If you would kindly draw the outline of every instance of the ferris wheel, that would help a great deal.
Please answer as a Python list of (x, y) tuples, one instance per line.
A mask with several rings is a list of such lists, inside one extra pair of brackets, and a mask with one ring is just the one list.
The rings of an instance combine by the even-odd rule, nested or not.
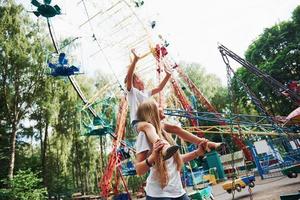
[[(112, 89), (110, 87), (117, 87), (123, 89), (123, 81), (127, 72), (127, 67), (130, 62), (130, 52), (132, 48), (142, 57), (137, 66), (137, 72), (143, 75), (145, 82), (149, 84), (155, 84), (152, 82), (160, 81), (153, 77), (157, 77), (157, 59), (154, 55), (154, 49), (157, 44), (164, 46), (168, 45), (161, 35), (157, 35), (157, 25), (156, 21), (150, 19), (147, 5), (144, 1), (138, 0), (114, 0), (108, 1), (102, 0), (98, 1), (94, 0), (84, 0), (76, 1), (67, 0), (63, 1), (47, 0), (40, 2), (36, 0), (32, 0), (33, 9), (36, 16), (42, 16), (46, 18), (51, 38), (56, 50), (56, 56), (51, 56), (58, 60), (56, 64), (52, 65), (52, 69), (57, 66), (62, 66), (59, 60), (61, 52), (65, 54), (68, 48), (73, 46), (72, 50), (67, 53), (76, 64), (68, 62), (76, 71), (67, 71), (61, 75), (69, 78), (74, 88), (88, 109), (96, 116), (96, 114), (90, 107), (97, 98), (86, 94), (81, 90), (81, 86), (76, 82), (77, 76), (72, 75), (81, 74), (91, 77), (98, 73), (113, 75), (108, 86), (105, 91)], [(58, 41), (62, 41), (67, 38), (70, 42), (59, 47)], [(59, 76), (61, 74), (54, 72), (55, 76)]]
[[(131, 49), (134, 49), (141, 57), (137, 67), (137, 73), (141, 74), (146, 83), (153, 85), (155, 81), (159, 81), (160, 71), (160, 59), (156, 54), (162, 52), (161, 47), (165, 47), (169, 45), (162, 36), (157, 34), (156, 27), (156, 21), (149, 19), (145, 2), (140, 0), (84, 0), (76, 1), (68, 0), (61, 1), (41, 0), (31, 0), (33, 12), (37, 17), (42, 17), (46, 18), (48, 28), (55, 51), (51, 55), (47, 64), (51, 71), (51, 75), (55, 77), (64, 77), (68, 79), (84, 104), (82, 108), (89, 111), (94, 117), (94, 125), (96, 120), (101, 121), (96, 125), (102, 125), (101, 118), (93, 107), (93, 105), (102, 95), (118, 88), (120, 92), (113, 94), (121, 98), (117, 119), (115, 132), (108, 129), (100, 129), (111, 133), (110, 134), (115, 138), (113, 147), (116, 147), (123, 143), (121, 135), (124, 131), (127, 109), (127, 105), (122, 94), (123, 88), (123, 81), (127, 72), (127, 66), (131, 63), (130, 56)], [(82, 76), (93, 77), (96, 73), (111, 74), (112, 78), (108, 84), (92, 95), (85, 93), (79, 80)], [(111, 154), (108, 165), (108, 170), (103, 178), (101, 187), (106, 196), (108, 185), (112, 177), (111, 169), (115, 168), (117, 160), (116, 148), (114, 148)], [(67, 39), (61, 46), (58, 41), (63, 41)], [(91, 130), (96, 134), (106, 134), (102, 133)]]

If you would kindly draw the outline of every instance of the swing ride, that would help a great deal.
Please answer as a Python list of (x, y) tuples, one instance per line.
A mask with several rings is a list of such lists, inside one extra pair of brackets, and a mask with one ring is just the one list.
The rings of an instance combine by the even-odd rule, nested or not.
[[(279, 135), (280, 141), (280, 145), (284, 148), (286, 153), (287, 153), (285, 158), (281, 159), (281, 157), (274, 145), (272, 138), (267, 138), (268, 144), (270, 147), (277, 162), (276, 164), (272, 166), (268, 164), (266, 165), (262, 164), (261, 158), (259, 158), (255, 148), (251, 142), (250, 144), (250, 148), (254, 157), (254, 161), (260, 175), (262, 179), (269, 178), (269, 172), (278, 170), (277, 171), (288, 166), (292, 166), (300, 162), (300, 153), (298, 141), (299, 133), (294, 134), (297, 137), (291, 137), (292, 141), (294, 139), (297, 146), (295, 150), (291, 146), (290, 140), (284, 132), (283, 128), (271, 117), (269, 113), (264, 107), (262, 103), (250, 89), (248, 86), (243, 83), (240, 79), (236, 78), (236, 80), (250, 97), (251, 100), (256, 107), (259, 112), (267, 117), (267, 121), (269, 122)], [(269, 75), (259, 70), (258, 68), (236, 54), (223, 45), (220, 44), (218, 47), (227, 70), (228, 86), (230, 91), (232, 86), (233, 81), (230, 81), (234, 72), (230, 65), (228, 57), (229, 57), (241, 64), (241, 65), (266, 82), (276, 92), (281, 95), (284, 90), (289, 96), (283, 95), (299, 106), (300, 98), (295, 92), (291, 90)], [(230, 92), (231, 98), (233, 98), (233, 91)], [(231, 130), (233, 129), (231, 126)], [(231, 100), (234, 101), (234, 99)]]
[(75, 75), (79, 74), (79, 67), (77, 67), (73, 65), (70, 66), (68, 62), (68, 60), (65, 53), (60, 53), (58, 57), (58, 58), (57, 62), (53, 63), (52, 64), (49, 60), (48, 63), (49, 68), (51, 68), (51, 74), (53, 77), (62, 76), (68, 76)]
[(247, 176), (241, 177), (237, 179), (233, 182), (234, 181), (228, 181), (226, 182), (222, 185), (223, 189), (229, 193), (230, 193), (234, 190), (238, 191), (239, 192), (244, 188), (247, 186), (251, 187), (249, 188), (254, 188), (255, 184), (255, 176), (251, 175), (253, 176)]
[[(55, 50), (56, 60), (48, 61), (48, 67), (52, 70), (50, 74), (54, 77), (64, 76), (68, 78), (74, 89), (83, 103), (82, 110), (85, 120), (82, 120), (82, 128), (87, 136), (102, 136), (109, 135), (114, 139), (108, 162), (102, 178), (99, 182), (102, 197), (107, 198), (112, 188), (115, 196), (121, 195), (117, 188), (121, 182), (126, 193), (124, 199), (131, 199), (126, 182), (126, 177), (136, 175), (135, 169), (131, 159), (134, 149), (125, 143), (125, 136), (126, 118), (128, 106), (127, 100), (123, 94), (124, 90), (120, 80), (125, 76), (127, 68), (117, 69), (112, 66), (127, 66), (130, 49), (136, 49), (142, 56), (136, 70), (144, 75), (146, 80), (152, 80), (154, 76), (160, 81), (163, 71), (162, 66), (167, 65), (172, 70), (176, 70), (178, 74), (185, 82), (196, 101), (199, 101), (208, 112), (200, 113), (194, 109), (175, 76), (170, 81), (176, 96), (181, 105), (182, 110), (165, 109), (165, 114), (170, 116), (183, 117), (189, 120), (191, 126), (186, 129), (202, 137), (207, 133), (222, 134), (230, 134), (236, 146), (242, 151), (247, 161), (255, 163), (262, 178), (270, 171), (269, 165), (262, 166), (262, 161), (255, 149), (246, 139), (254, 135), (266, 137), (273, 151), (276, 152), (272, 138), (278, 137), (283, 140), (276, 146), (283, 146), (290, 155), (296, 154), (290, 158), (285, 157), (276, 167), (282, 169), (282, 174), (289, 174), (289, 169), (293, 169), (300, 162), (299, 137), (299, 132), (293, 132), (287, 127), (282, 127), (264, 108), (262, 104), (245, 84), (240, 83), (260, 112), (261, 116), (252, 116), (233, 113), (227, 114), (219, 113), (216, 109), (177, 64), (172, 59), (166, 48), (171, 44), (161, 35), (153, 35), (152, 31), (159, 22), (153, 20), (147, 27), (141, 11), (145, 5), (143, 1), (129, 1), (125, 0), (113, 1), (89, 1), (81, 0), (75, 7), (80, 11), (75, 11), (84, 21), (73, 21), (80, 30), (83, 36), (81, 44), (90, 50), (83, 53), (89, 60), (87, 67), (102, 65), (101, 69), (110, 69), (117, 83), (107, 86), (105, 90), (111, 89), (117, 85), (119, 93), (116, 97), (119, 101), (119, 107), (117, 111), (110, 111), (118, 113), (114, 124), (109, 123), (105, 118), (95, 107), (100, 94), (88, 99), (73, 75), (81, 74), (78, 66), (70, 64), (65, 52), (60, 52), (55, 36), (54, 28), (50, 20), (61, 14), (61, 8), (57, 5), (51, 6), (51, 0), (44, 0), (42, 4), (36, 0), (31, 0), (32, 5), (38, 10), (33, 12), (37, 17), (41, 16), (46, 18), (49, 31)], [(300, 99), (296, 92), (293, 85), (285, 86), (270, 76), (262, 72), (256, 67), (238, 56), (223, 45), (219, 45), (219, 50), (228, 70), (228, 80), (234, 71), (230, 68), (228, 57), (230, 57), (264, 80), (275, 91), (293, 101), (296, 105), (300, 106)], [(222, 186), (227, 192), (238, 191), (247, 186), (254, 187), (255, 176), (248, 176), (234, 179)], [(206, 185), (200, 189), (196, 189), (189, 196), (193, 199), (213, 199), (212, 186)], [(189, 163), (192, 186), (197, 185), (195, 176), (194, 167)], [(297, 150), (293, 150), (290, 144), (289, 136), (296, 137)], [(214, 122), (212, 126), (200, 126), (202, 121)], [(163, 97), (159, 93), (159, 103), (163, 104)], [(107, 103), (101, 111), (110, 108)], [(115, 176), (115, 185), (111, 184), (113, 176)], [(277, 153), (274, 153), (276, 160), (280, 160)]]
[(40, 16), (40, 15), (47, 18), (53, 17), (61, 14), (61, 8), (57, 5), (51, 6), (51, 0), (43, 0), (44, 2), (44, 4), (41, 3), (36, 0), (32, 0), (31, 3), (33, 5), (38, 8), (37, 9), (37, 10), (32, 12), (38, 17)]
[(290, 167), (288, 167), (282, 170), (282, 174), (288, 176), (290, 178), (297, 178), (297, 177), (300, 172), (300, 164), (295, 165)]

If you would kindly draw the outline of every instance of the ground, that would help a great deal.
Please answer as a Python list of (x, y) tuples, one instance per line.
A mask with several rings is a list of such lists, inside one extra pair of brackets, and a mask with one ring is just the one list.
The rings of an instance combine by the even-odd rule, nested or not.
[[(294, 193), (300, 191), (300, 176), (291, 179), (285, 176), (284, 176), (262, 180), (261, 181), (260, 177), (256, 177), (255, 186), (252, 190), (252, 194), (253, 200), (280, 200), (280, 195)], [(216, 200), (231, 200), (232, 198), (232, 194), (228, 194), (222, 187), (222, 183), (213, 186), (213, 192), (215, 199)], [(248, 187), (239, 192), (235, 192), (234, 200), (247, 200), (251, 199), (249, 194)], [(140, 200), (144, 199), (146, 198), (142, 198)], [(137, 198), (132, 198), (135, 199)]]
[[(256, 177), (255, 186), (252, 190), (252, 196), (254, 200), (278, 200), (280, 199), (280, 195), (299, 192), (300, 188), (300, 177), (290, 179), (290, 178), (283, 176), (281, 177), (274, 178), (262, 180), (261, 181), (260, 177)], [(232, 199), (232, 194), (228, 194), (227, 192), (223, 190), (222, 185), (222, 183), (216, 184), (218, 185), (213, 186), (213, 192), (215, 199), (216, 200), (228, 200)], [(247, 187), (240, 192), (235, 192), (235, 198), (233, 199), (240, 200), (248, 200), (250, 199), (250, 195)]]

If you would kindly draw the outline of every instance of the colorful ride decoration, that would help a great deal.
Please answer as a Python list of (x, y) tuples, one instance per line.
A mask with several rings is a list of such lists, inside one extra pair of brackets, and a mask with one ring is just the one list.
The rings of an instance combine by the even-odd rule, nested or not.
[(86, 131), (85, 135), (90, 136), (104, 136), (113, 132), (112, 128), (109, 126), (96, 126), (92, 124), (86, 125), (83, 121), (84, 126), (86, 130)]
[(130, 149), (126, 146), (120, 146), (118, 150), (117, 149), (118, 161), (119, 162), (121, 166), (121, 170), (120, 170), (123, 176), (132, 176), (136, 175), (136, 170), (133, 163), (131, 159), (130, 159), (131, 157), (130, 153), (131, 153)]
[(48, 61), (48, 65), (51, 70), (52, 70), (51, 75), (55, 77), (60, 76), (68, 76), (75, 75), (79, 74), (79, 67), (77, 67), (73, 65), (70, 66), (68, 62), (68, 60), (65, 53), (60, 53), (58, 57), (58, 60), (54, 63), (50, 63), (52, 62)]
[(129, 148), (121, 146), (117, 151), (118, 156), (120, 161), (122, 161), (130, 158), (130, 155)]
[(206, 156), (206, 158), (204, 159), (207, 163), (208, 168), (211, 169), (216, 169), (217, 175), (219, 180), (225, 180), (226, 177), (224, 172), (224, 168), (219, 155), (215, 150), (212, 150), (212, 151), (205, 154)]
[(101, 136), (112, 135), (114, 131), (113, 132), (113, 128), (107, 121), (104, 117), (100, 116), (93, 117), (91, 118), (89, 113), (84, 109), (83, 109), (79, 112), (81, 112), (80, 119), (80, 127), (81, 131), (80, 131), (83, 136)]
[(154, 20), (150, 22), (150, 25), (152, 29), (154, 29), (156, 25), (156, 20), (155, 22)]
[(230, 193), (234, 190), (238, 191), (239, 192), (244, 188), (247, 186), (250, 186), (248, 187), (253, 188), (255, 185), (255, 176), (251, 175), (252, 176), (245, 176), (232, 180), (227, 181), (222, 185), (223, 189)]
[[(286, 85), (288, 88), (297, 94), (300, 94), (300, 81), (296, 81), (295, 80), (288, 82)], [(287, 92), (283, 91), (282, 94), (286, 96), (290, 96), (289, 95)]]
[(297, 178), (297, 177), (300, 172), (300, 164), (299, 164), (285, 168), (281, 170), (282, 174), (288, 176), (290, 178)]
[(128, 160), (127, 162), (123, 163), (122, 164), (122, 175), (125, 176), (132, 176), (136, 175), (136, 170), (132, 161)]
[(157, 44), (154, 50), (155, 50), (155, 54), (154, 54), (157, 59), (161, 59), (167, 55), (168, 53), (168, 52), (165, 46), (161, 46), (158, 44)]
[(161, 35), (158, 35), (159, 38), (162, 42), (164, 47), (168, 47), (170, 45), (168, 41)]
[(300, 198), (300, 190), (299, 192), (287, 194), (280, 195), (280, 200), (299, 200)]
[[(184, 79), (190, 89), (194, 94), (202, 105), (210, 112), (215, 113), (216, 118), (221, 119), (222, 119), (222, 116), (218, 113), (216, 109), (212, 104), (203, 94), (197, 87), (193, 82), (184, 72), (179, 65), (177, 68), (178, 74), (179, 72), (180, 77)], [(236, 145), (244, 152), (246, 159), (251, 161), (253, 160), (252, 156), (250, 152), (247, 148), (243, 141), (237, 136), (236, 135), (232, 135), (232, 138)], [(226, 123), (222, 120), (220, 120), (219, 124), (222, 125), (226, 125)]]
[(51, 6), (51, 0), (46, 0), (42, 1), (44, 2), (43, 4), (39, 2), (36, 0), (32, 0), (31, 3), (33, 5), (37, 7), (37, 10), (32, 12), (38, 17), (40, 16), (40, 15), (47, 18), (50, 18), (61, 14), (61, 10), (59, 6), (57, 5)]
[(134, 2), (136, 8), (137, 6), (137, 8), (142, 6), (143, 4), (144, 6), (144, 1), (142, 0), (135, 0)]
[(294, 110), (286, 117), (285, 122), (286, 123), (292, 120), (294, 120), (296, 124), (300, 125), (300, 107), (299, 107)]
[[(175, 94), (179, 100), (181, 104), (185, 111), (186, 110), (191, 116), (193, 111), (192, 107), (189, 102), (188, 99), (184, 93), (184, 92), (179, 86), (178, 82), (174, 79), (172, 77), (171, 81)], [(189, 118), (189, 119), (191, 126), (197, 127), (195, 126), (199, 125), (197, 124), (197, 120), (193, 119), (194, 118)], [(204, 133), (202, 131), (196, 130), (198, 131), (195, 131), (199, 137), (204, 137)]]
[(197, 170), (193, 169), (189, 170), (185, 167), (184, 167), (182, 176), (182, 180), (186, 186), (193, 186), (199, 184), (208, 183), (208, 181), (203, 177), (204, 175), (204, 170), (202, 168)]
[[(116, 167), (119, 162), (120, 162), (119, 159), (117, 151), (120, 145), (121, 140), (123, 140), (125, 131), (125, 126), (126, 118), (128, 107), (128, 103), (125, 97), (124, 96), (121, 100), (119, 107), (119, 113), (118, 111), (116, 130), (115, 128), (116, 137), (114, 141), (113, 142), (113, 148), (109, 156), (108, 164), (104, 172), (104, 174), (100, 182), (99, 181), (99, 186), (101, 190), (101, 193), (102, 197), (107, 198), (109, 194), (111, 187), (111, 180), (113, 176), (115, 169), (117, 169), (117, 173), (122, 177), (119, 167)], [(116, 187), (114, 189), (116, 194), (118, 191), (117, 192), (118, 183), (116, 183)], [(126, 185), (124, 184), (125, 188), (127, 189)]]
[(280, 95), (282, 95), (289, 98), (292, 102), (299, 106), (300, 104), (300, 98), (299, 94), (295, 90), (295, 86), (287, 86), (278, 81), (270, 75), (262, 71), (257, 67), (251, 63), (244, 59), (239, 56), (229, 49), (223, 45), (219, 43), (218, 48), (219, 50), (225, 63), (225, 64), (229, 64), (227, 56), (231, 57), (234, 60), (240, 64), (252, 73), (263, 80), (263, 81), (271, 87), (273, 91)]
[(190, 199), (193, 200), (199, 200), (214, 199), (213, 195), (212, 194), (212, 188), (213, 187), (209, 186), (208, 187), (201, 189), (195, 191), (189, 194)]

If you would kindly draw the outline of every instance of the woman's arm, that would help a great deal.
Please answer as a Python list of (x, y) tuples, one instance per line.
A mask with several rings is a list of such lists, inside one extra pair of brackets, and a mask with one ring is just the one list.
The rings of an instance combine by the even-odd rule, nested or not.
[[(164, 142), (162, 140), (157, 140), (154, 144), (153, 146), (153, 150), (149, 157), (147, 158), (147, 157), (148, 151), (144, 151), (140, 153), (136, 154), (135, 166), (137, 174), (138, 175), (143, 175), (147, 172), (149, 171), (150, 167), (154, 165), (155, 161), (158, 156), (160, 151), (161, 151), (163, 146), (164, 146)], [(146, 158), (147, 159), (147, 163), (146, 160)]]
[[(146, 162), (147, 154), (148, 151), (143, 151), (145, 152), (142, 152), (136, 155), (136, 159), (135, 166), (137, 174), (137, 175), (141, 175), (140, 176), (145, 174), (146, 173), (147, 173), (150, 168), (150, 166), (148, 166)], [(149, 155), (148, 162), (151, 166), (152, 164), (153, 166), (154, 162), (151, 158), (150, 160), (150, 156)]]
[(184, 162), (188, 162), (195, 159), (196, 158), (200, 156), (203, 157), (205, 152), (201, 146), (199, 146), (198, 149), (195, 150), (191, 152), (184, 154), (181, 155), (181, 157), (183, 161)]

